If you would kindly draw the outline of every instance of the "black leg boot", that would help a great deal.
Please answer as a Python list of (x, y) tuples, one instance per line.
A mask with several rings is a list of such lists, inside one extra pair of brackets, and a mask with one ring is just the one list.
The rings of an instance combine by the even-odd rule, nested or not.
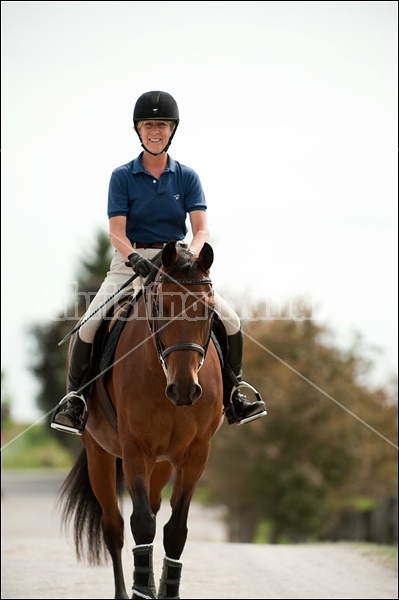
[(56, 408), (51, 424), (52, 428), (77, 435), (81, 435), (84, 429), (87, 419), (87, 407), (86, 402), (89, 392), (90, 386), (85, 384), (85, 379), (89, 372), (90, 366), (92, 345), (81, 340), (78, 334), (73, 344), (69, 364), (67, 389), (68, 393), (63, 399), (60, 404), (66, 400), (66, 407), (62, 410)]
[(179, 561), (165, 557), (163, 561), (162, 575), (160, 581), (157, 599), (180, 600), (179, 592), (182, 567), (182, 563)]
[[(242, 371), (243, 339), (242, 330), (233, 335), (228, 337), (228, 351), (227, 362), (223, 370), (224, 396), (224, 400), (225, 414), (229, 424), (243, 424), (261, 417), (267, 414), (266, 407), (259, 393), (250, 385), (242, 380)], [(257, 399), (253, 402), (249, 402), (245, 394), (239, 391), (244, 388), (250, 389), (255, 395)]]
[(157, 599), (153, 567), (153, 544), (144, 544), (142, 545), (138, 545), (133, 548), (134, 567), (133, 576), (133, 589), (132, 599)]

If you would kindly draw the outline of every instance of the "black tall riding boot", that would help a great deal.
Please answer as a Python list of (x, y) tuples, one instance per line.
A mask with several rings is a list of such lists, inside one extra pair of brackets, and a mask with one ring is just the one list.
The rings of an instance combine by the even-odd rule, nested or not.
[(52, 420), (51, 427), (59, 430), (78, 435), (82, 435), (87, 419), (87, 408), (86, 401), (88, 397), (90, 386), (85, 384), (84, 380), (89, 371), (90, 367), (92, 344), (82, 341), (77, 334), (72, 347), (69, 364), (67, 390), (67, 394), (62, 402), (66, 400), (66, 408), (55, 413)]
[[(227, 363), (223, 371), (224, 395), (224, 400), (225, 414), (229, 424), (243, 424), (259, 418), (267, 413), (265, 405), (259, 393), (251, 386), (247, 383), (242, 381), (243, 334), (241, 329), (237, 333), (228, 337), (228, 348)], [(249, 402), (245, 394), (239, 391), (243, 388), (247, 388), (253, 391), (257, 399), (253, 402)]]

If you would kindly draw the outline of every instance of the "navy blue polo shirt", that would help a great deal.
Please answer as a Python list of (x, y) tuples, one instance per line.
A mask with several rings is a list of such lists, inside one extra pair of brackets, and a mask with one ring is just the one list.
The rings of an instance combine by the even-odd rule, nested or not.
[(187, 214), (195, 210), (206, 210), (207, 206), (201, 182), (198, 175), (193, 169), (181, 164), (168, 156), (168, 165), (158, 180), (142, 167), (142, 152), (139, 156), (130, 162), (115, 169), (111, 176), (108, 197), (108, 217), (121, 216), (127, 216), (126, 234), (131, 242), (165, 242), (181, 240), (186, 236), (188, 230), (186, 224)]

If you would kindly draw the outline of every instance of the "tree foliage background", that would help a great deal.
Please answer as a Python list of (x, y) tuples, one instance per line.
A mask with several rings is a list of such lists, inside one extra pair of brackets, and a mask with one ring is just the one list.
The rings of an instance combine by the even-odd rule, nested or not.
[(238, 428), (224, 424), (213, 440), (212, 449), (204, 480), (211, 491), (211, 500), (227, 506), (231, 541), (252, 542), (261, 523), (268, 524), (268, 538), (271, 542), (304, 540), (328, 534), (342, 508), (363, 499), (373, 502), (387, 495), (397, 495), (397, 410), (396, 387), (394, 382), (385, 389), (371, 390), (360, 382), (370, 364), (361, 358), (357, 345), (343, 352), (332, 344), (332, 332), (310, 320), (259, 320), (256, 314), (245, 324), (244, 378), (262, 392), (268, 411), (268, 416)]
[[(371, 389), (364, 376), (372, 365), (362, 357), (361, 337), (350, 348), (344, 351), (335, 345), (333, 332), (326, 327), (314, 323), (307, 308), (300, 318), (284, 318), (264, 319), (268, 307), (260, 306), (244, 322), (244, 379), (260, 391), (267, 405), (268, 416), (238, 428), (224, 423), (213, 439), (210, 460), (200, 483), (207, 488), (208, 501), (225, 506), (231, 541), (253, 542), (263, 527), (270, 542), (324, 539), (333, 528), (343, 507), (366, 502), (373, 503), (386, 496), (397, 496), (397, 381), (389, 382), (381, 389)], [(74, 327), (100, 285), (109, 267), (112, 251), (107, 233), (99, 232), (91, 255), (82, 259), (77, 278), (78, 293), (68, 308), (69, 319), (62, 319), (32, 328), (30, 333), (36, 345), (35, 359), (31, 368), (41, 384), (37, 403), (50, 422), (53, 410), (65, 393), (67, 343), (59, 347), (58, 343)], [(51, 430), (63, 444), (74, 450), (81, 449), (79, 438)]]

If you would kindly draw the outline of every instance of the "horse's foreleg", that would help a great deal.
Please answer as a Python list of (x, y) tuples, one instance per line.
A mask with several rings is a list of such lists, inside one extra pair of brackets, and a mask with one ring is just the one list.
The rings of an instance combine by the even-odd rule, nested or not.
[(172, 504), (172, 513), (169, 520), (164, 527), (164, 537), (163, 539), (166, 556), (175, 560), (179, 559), (183, 551), (187, 538), (188, 531), (187, 526), (188, 512), (192, 496), (192, 492), (188, 495), (181, 496), (175, 504)]
[(197, 485), (206, 465), (209, 454), (209, 444), (202, 441), (198, 441), (192, 444), (181, 466), (175, 465), (176, 473), (171, 500), (172, 515), (164, 527), (164, 537), (163, 539), (166, 556), (175, 560), (179, 560), (184, 548), (187, 538), (187, 524), (188, 514), (192, 498)]
[(163, 562), (163, 567), (158, 594), (158, 598), (173, 600), (179, 598), (179, 592), (182, 564), (179, 560), (186, 543), (188, 530), (187, 526), (188, 514), (193, 494), (206, 465), (209, 454), (209, 444), (199, 442), (192, 446), (181, 468), (176, 467), (176, 474), (171, 501), (172, 513), (170, 518), (164, 527), (164, 547), (166, 555)]
[[(149, 485), (147, 482), (148, 478), (147, 474), (151, 473), (151, 466), (144, 464), (138, 464), (138, 453), (135, 457), (135, 464), (130, 463), (126, 460), (124, 463), (125, 479), (130, 494), (132, 499), (133, 509), (130, 520), (132, 534), (136, 545), (133, 549), (134, 568), (133, 573), (133, 598), (153, 599), (157, 598), (154, 579), (153, 564), (153, 541), (155, 537), (156, 529), (156, 518), (150, 504), (148, 489)], [(129, 473), (137, 473), (133, 478), (129, 477)], [(137, 475), (138, 472), (145, 473), (147, 477), (143, 474)]]
[(152, 510), (156, 515), (160, 509), (162, 498), (162, 491), (171, 478), (173, 471), (173, 465), (168, 461), (162, 461), (156, 463), (150, 479), (150, 486), (149, 499)]
[(187, 495), (179, 498), (176, 504), (172, 505), (172, 514), (169, 520), (164, 527), (164, 547), (166, 555), (163, 561), (163, 568), (158, 593), (158, 598), (163, 599), (180, 599), (179, 592), (182, 567), (182, 563), (178, 560), (183, 552), (187, 537), (187, 524), (188, 512), (192, 494)]
[(156, 531), (156, 518), (150, 505), (148, 493), (144, 484), (136, 482), (133, 490), (129, 490), (131, 494), (133, 505), (133, 511), (130, 520), (131, 529), (133, 537), (137, 545), (152, 544)]

